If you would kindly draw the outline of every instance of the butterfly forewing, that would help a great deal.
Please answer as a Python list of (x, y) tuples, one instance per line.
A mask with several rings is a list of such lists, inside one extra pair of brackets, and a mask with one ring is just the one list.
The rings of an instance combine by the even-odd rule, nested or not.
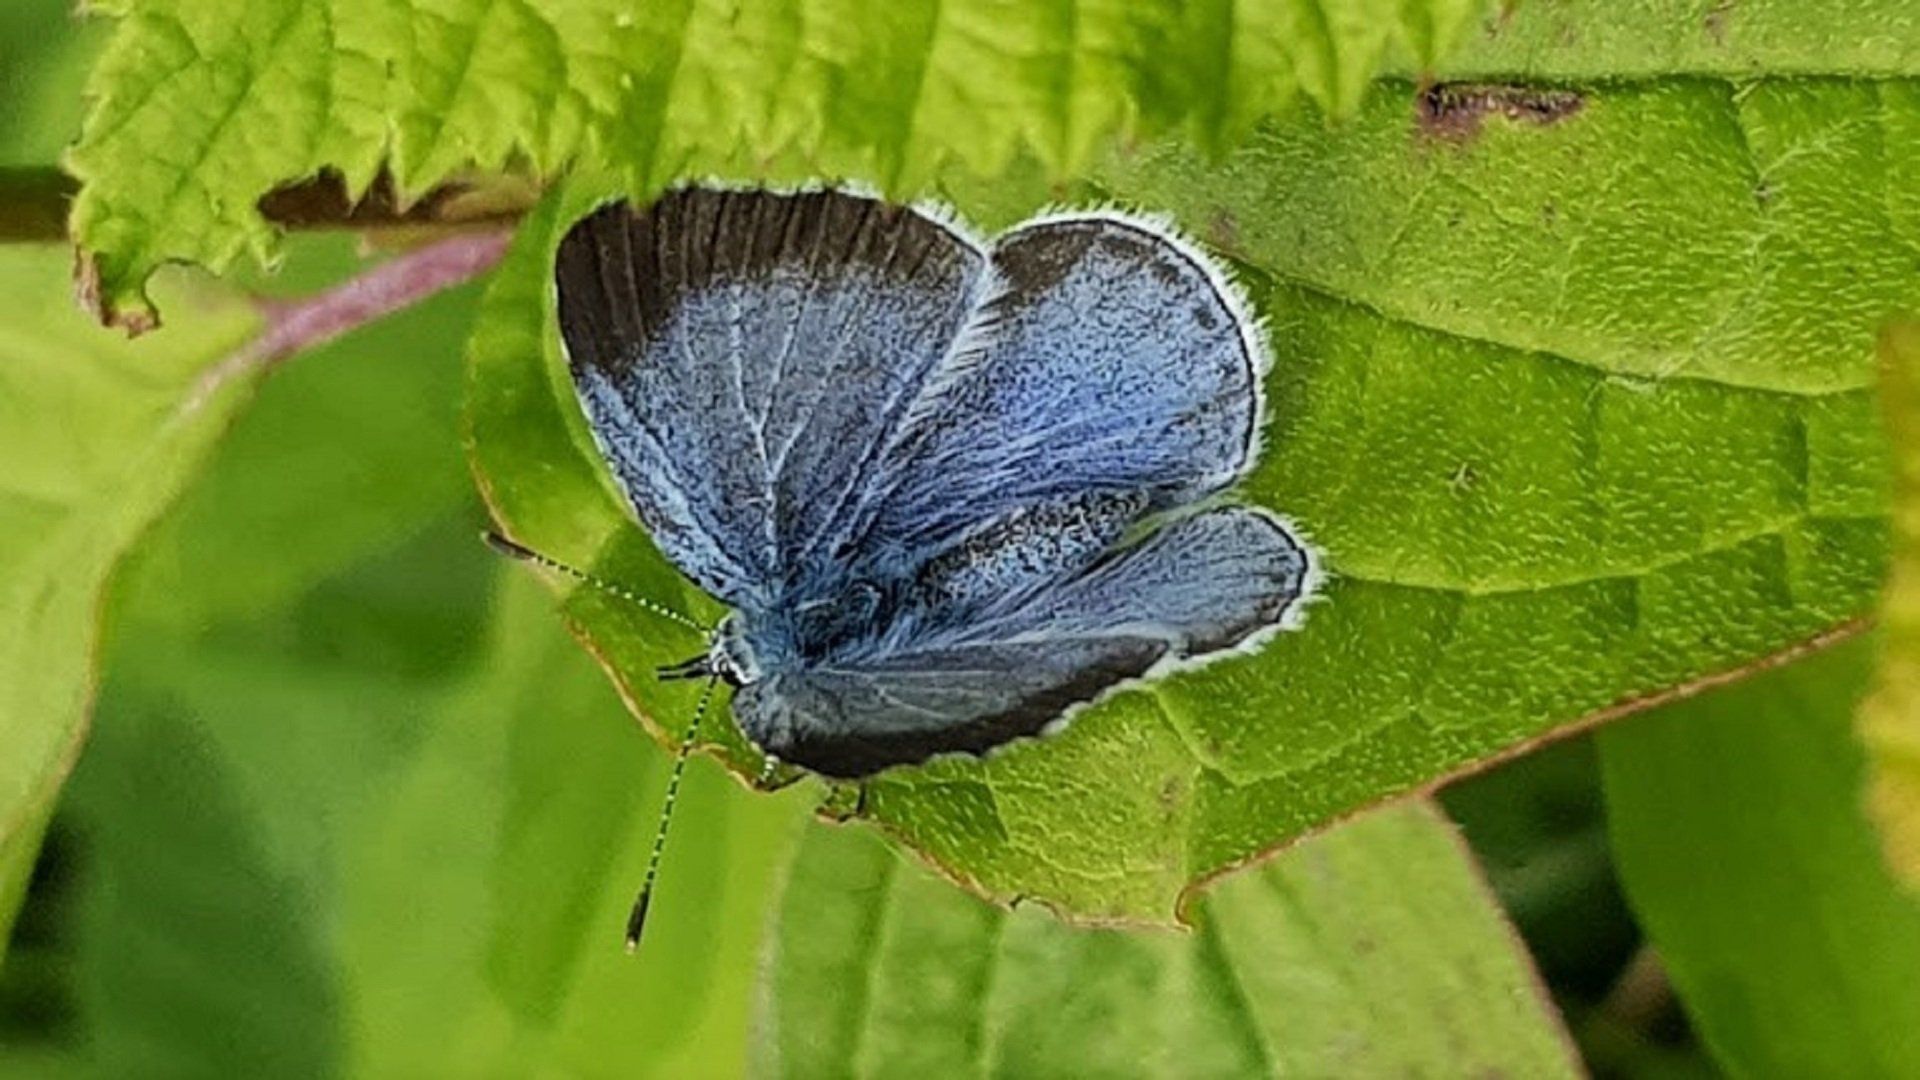
[(1015, 229), (994, 243), (990, 256), (1005, 290), (975, 317), (979, 347), (952, 356), (929, 384), (905, 432), (881, 463), (880, 495), (861, 524), (875, 547), (886, 542), (941, 547), (968, 528), (1035, 502), (1101, 491), (1150, 492), (1154, 510), (1177, 504), (1233, 483), (1250, 463), (1256, 425), (1258, 356), (1234, 305), (1196, 256), (1136, 224), (1104, 217), (1056, 219)]
[(614, 203), (576, 223), (560, 244), (555, 267), (559, 321), (574, 381), (596, 439), (641, 519), (670, 558), (705, 589), (738, 606), (776, 604), (777, 585), (796, 571), (797, 557), (815, 548), (822, 521), (856, 498), (855, 487), (874, 479), (869, 464), (973, 310), (984, 260), (970, 242), (906, 208), (832, 192), (787, 195), (692, 188), (670, 193), (642, 212)]

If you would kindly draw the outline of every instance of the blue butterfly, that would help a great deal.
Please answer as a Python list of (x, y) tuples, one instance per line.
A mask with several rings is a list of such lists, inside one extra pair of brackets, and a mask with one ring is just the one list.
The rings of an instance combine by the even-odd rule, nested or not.
[(1263, 340), (1224, 276), (1203, 254), (1148, 222), (1108, 212), (1037, 217), (984, 244), (939, 214), (834, 190), (793, 193), (687, 187), (644, 207), (609, 203), (572, 226), (555, 255), (558, 318), (573, 381), (598, 446), (640, 520), (677, 568), (732, 608), (705, 654), (668, 673), (725, 679), (739, 727), (769, 755), (833, 777), (856, 777), (949, 751), (979, 752), (1046, 728), (1069, 710), (1127, 682), (1242, 644), (1291, 621), (1317, 580), (1313, 551), (1277, 516), (1213, 498), (1253, 468), (1262, 424)]

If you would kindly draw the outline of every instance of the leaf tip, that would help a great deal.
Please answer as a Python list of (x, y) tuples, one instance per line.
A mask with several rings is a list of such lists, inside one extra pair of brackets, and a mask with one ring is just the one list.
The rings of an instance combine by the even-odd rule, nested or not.
[(160, 323), (158, 313), (139, 287), (127, 291), (103, 272), (99, 254), (76, 245), (74, 253), (73, 283), (75, 302), (102, 326), (122, 329), (130, 339), (159, 328)]

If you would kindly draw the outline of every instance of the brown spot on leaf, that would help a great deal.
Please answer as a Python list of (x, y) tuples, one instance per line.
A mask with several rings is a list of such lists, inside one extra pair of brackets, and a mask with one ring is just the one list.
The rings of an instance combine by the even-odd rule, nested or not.
[(156, 314), (150, 310), (127, 312), (107, 301), (102, 289), (100, 268), (97, 255), (77, 247), (74, 251), (73, 283), (75, 300), (80, 307), (103, 326), (123, 329), (129, 338), (137, 337), (158, 327), (159, 321)]
[(1163, 781), (1159, 794), (1159, 801), (1163, 811), (1170, 815), (1176, 814), (1188, 793), (1187, 785), (1180, 776), (1170, 775)]
[(1703, 29), (1716, 45), (1724, 45), (1726, 40), (1726, 31), (1729, 18), (1736, 6), (1735, 0), (1720, 0), (1704, 16), (1702, 22)]
[(1218, 208), (1208, 218), (1204, 238), (1211, 247), (1224, 251), (1238, 251), (1240, 242), (1240, 232), (1236, 216), (1224, 208)]
[(1491, 40), (1509, 27), (1519, 6), (1520, 0), (1502, 0), (1497, 9), (1482, 25), (1486, 37)]
[(96, 257), (76, 246), (73, 250), (74, 262), (72, 273), (75, 301), (82, 309), (95, 317), (97, 321), (105, 321), (105, 314), (102, 306), (100, 286), (100, 274)]
[(1584, 95), (1576, 91), (1549, 89), (1507, 84), (1439, 83), (1427, 87), (1418, 94), (1415, 101), (1416, 126), (1424, 135), (1451, 141), (1466, 141), (1478, 136), (1486, 117), (1495, 116), (1516, 122), (1542, 126), (1555, 124), (1581, 111), (1585, 103)]

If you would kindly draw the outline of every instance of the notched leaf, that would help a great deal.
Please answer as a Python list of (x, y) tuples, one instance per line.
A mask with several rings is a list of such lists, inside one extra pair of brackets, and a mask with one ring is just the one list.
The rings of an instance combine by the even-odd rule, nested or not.
[(895, 18), (860, 18), (825, 0), (779, 5), (641, 5), (619, 20), (572, 0), (456, 5), (389, 0), (344, 4), (260, 4), (242, 0), (116, 4), (117, 24), (88, 85), (89, 114), (67, 164), (83, 183), (73, 214), (75, 239), (102, 256), (96, 293), (131, 309), (151, 269), (168, 261), (197, 262), (219, 272), (241, 254), (270, 259), (275, 239), (256, 208), (267, 191), (330, 168), (361, 188), (388, 162), (400, 192), (422, 192), (476, 172), (523, 171), (549, 179), (572, 167), (606, 172), (634, 193), (654, 192), (686, 176), (864, 177), (900, 194), (919, 194), (952, 162), (988, 178), (1028, 155), (1058, 177), (1074, 177), (1115, 138), (1188, 129), (1209, 144), (1227, 146), (1301, 93), (1335, 113), (1351, 111), (1391, 52), (1431, 68), (1474, 13), (1460, 0), (1411, 0), (1391, 5), (1329, 0), (1322, 18), (1298, 18), (1281, 5), (1189, 5), (1172, 0), (1094, 7), (1063, 21), (1046, 5), (913, 5)]
[(1534, 126), (1551, 126), (1579, 113), (1586, 105), (1585, 95), (1575, 90), (1549, 89), (1513, 84), (1475, 83), (1436, 83), (1420, 91), (1415, 99), (1415, 120), (1418, 130), (1428, 137), (1457, 142), (1469, 141), (1480, 135), (1485, 119), (1492, 116)]
[(539, 198), (539, 187), (533, 181), (508, 175), (471, 177), (452, 180), (409, 200), (401, 190), (389, 168), (383, 167), (365, 191), (356, 195), (341, 171), (327, 167), (312, 177), (276, 188), (260, 198), (256, 206), (263, 217), (285, 228), (388, 228), (415, 225), (478, 225), (511, 223), (523, 214)]

